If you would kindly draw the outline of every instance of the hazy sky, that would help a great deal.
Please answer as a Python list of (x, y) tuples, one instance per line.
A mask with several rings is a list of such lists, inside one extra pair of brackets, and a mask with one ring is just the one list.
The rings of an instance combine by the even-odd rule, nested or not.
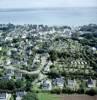
[(95, 7), (96, 6), (97, 8), (97, 0), (0, 0), (0, 8), (28, 8), (43, 7)]

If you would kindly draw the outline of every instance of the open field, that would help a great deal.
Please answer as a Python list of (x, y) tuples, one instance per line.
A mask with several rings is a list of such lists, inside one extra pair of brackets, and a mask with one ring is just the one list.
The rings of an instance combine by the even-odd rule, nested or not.
[(67, 96), (64, 96), (60, 97), (60, 100), (97, 100), (97, 96), (93, 96), (81, 95), (71, 95)]
[(39, 93), (38, 96), (39, 100), (60, 100), (60, 97), (53, 94), (47, 93)]
[(93, 96), (83, 95), (57, 95), (46, 93), (40, 93), (38, 94), (39, 100), (97, 100), (97, 96)]

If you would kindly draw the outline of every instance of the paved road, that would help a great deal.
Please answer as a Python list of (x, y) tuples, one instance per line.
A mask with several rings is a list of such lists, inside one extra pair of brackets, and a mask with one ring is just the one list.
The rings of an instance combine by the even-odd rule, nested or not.
[(34, 75), (35, 74), (40, 74), (41, 72), (41, 71), (46, 63), (46, 61), (42, 61), (40, 66), (38, 70), (34, 71), (30, 71), (24, 70), (11, 66), (6, 66), (3, 68), (8, 69), (16, 70), (23, 73), (28, 74)]

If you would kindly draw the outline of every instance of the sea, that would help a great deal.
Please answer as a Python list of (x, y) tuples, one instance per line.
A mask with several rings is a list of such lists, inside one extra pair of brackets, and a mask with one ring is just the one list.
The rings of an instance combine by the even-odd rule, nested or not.
[(41, 24), (53, 26), (54, 25), (62, 25), (77, 26), (82, 25), (93, 24), (97, 24), (97, 8), (95, 7), (67, 7), (68, 8), (64, 7), (66, 8), (48, 8), (32, 9), (22, 9), (18, 10), (16, 9), (4, 10), (0, 9), (0, 24), (5, 24), (9, 23), (16, 24)]

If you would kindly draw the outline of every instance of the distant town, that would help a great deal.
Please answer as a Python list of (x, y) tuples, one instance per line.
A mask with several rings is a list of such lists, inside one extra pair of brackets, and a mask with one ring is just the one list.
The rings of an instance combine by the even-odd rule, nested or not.
[[(26, 24), (24, 25), (14, 25), (10, 23), (8, 24), (0, 24), (0, 100), (30, 100), (29, 97), (36, 98), (31, 100), (47, 100), (42, 98), (41, 99), (42, 95), (47, 95), (47, 94), (51, 95), (55, 94), (57, 95), (74, 94), (95, 95), (97, 94), (97, 26), (96, 24), (92, 24), (75, 27), (65, 26), (59, 26), (37, 25)], [(50, 95), (48, 100), (55, 100), (55, 99), (50, 99)], [(57, 99), (56, 100), (60, 100), (61, 99)]]

